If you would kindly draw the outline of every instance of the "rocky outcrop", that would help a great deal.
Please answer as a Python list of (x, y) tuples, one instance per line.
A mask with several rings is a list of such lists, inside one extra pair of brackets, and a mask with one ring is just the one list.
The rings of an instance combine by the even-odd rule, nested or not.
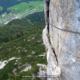
[(46, 0), (46, 1), (50, 1), (48, 6), (47, 3), (48, 2), (45, 2), (46, 6), (45, 4), (45, 17), (46, 25), (43, 31), (43, 41), (46, 48), (47, 60), (47, 80), (80, 80), (80, 0)]

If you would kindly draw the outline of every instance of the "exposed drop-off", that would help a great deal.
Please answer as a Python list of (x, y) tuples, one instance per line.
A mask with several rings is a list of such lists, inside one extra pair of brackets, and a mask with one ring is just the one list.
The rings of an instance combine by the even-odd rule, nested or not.
[[(50, 22), (49, 23), (49, 25), (46, 24), (46, 26), (43, 31), (43, 41), (45, 45), (46, 49), (47, 57), (47, 63), (48, 61), (47, 68), (47, 75), (51, 77), (52, 78), (47, 78), (47, 80), (80, 80), (80, 0), (50, 0), (49, 11), (49, 18), (46, 18), (50, 20), (45, 20)], [(47, 14), (46, 12), (48, 11), (45, 11), (45, 15)], [(46, 7), (45, 9), (47, 9)], [(47, 15), (46, 17), (48, 17)], [(45, 22), (47, 23), (49, 22)]]

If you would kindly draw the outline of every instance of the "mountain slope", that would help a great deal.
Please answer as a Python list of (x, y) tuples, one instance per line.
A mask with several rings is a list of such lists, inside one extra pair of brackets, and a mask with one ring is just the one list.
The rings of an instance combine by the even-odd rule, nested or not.
[[(0, 27), (0, 59), (1, 63), (0, 66), (3, 62), (5, 64), (3, 68), (0, 67), (1, 68), (0, 73), (0, 80), (16, 80), (14, 79), (19, 80), (31, 80), (31, 78), (26, 78), (26, 76), (28, 76), (37, 75), (37, 74), (39, 71), (39, 66), (36, 65), (39, 64), (46, 64), (46, 60), (44, 52), (44, 48), (41, 37), (43, 26), (44, 28), (44, 23), (43, 12), (39, 13), (36, 13), (26, 17), (27, 18), (24, 18), (20, 20), (19, 19), (11, 21), (11, 22), (6, 25), (2, 27)], [(39, 80), (41, 79), (35, 78), (32, 80)], [(34, 17), (34, 21), (33, 19)]]

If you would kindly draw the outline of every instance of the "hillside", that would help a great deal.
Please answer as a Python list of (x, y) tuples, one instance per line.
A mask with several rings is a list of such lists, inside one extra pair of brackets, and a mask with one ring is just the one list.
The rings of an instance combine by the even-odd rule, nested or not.
[[(21, 19), (17, 19), (10, 22), (6, 25), (4, 26), (0, 26), (0, 80), (27, 80), (25, 79), (29, 80), (33, 79), (30, 77), (26, 77), (26, 76), (30, 76), (37, 75), (39, 71), (39, 67), (41, 67), (37, 65), (40, 64), (44, 65), (46, 64), (45, 51), (42, 41), (42, 36), (41, 38), (42, 30), (44, 27), (44, 21), (43, 12), (36, 12), (38, 13), (31, 14), (26, 17)], [(40, 80), (39, 78), (35, 78), (32, 80)]]

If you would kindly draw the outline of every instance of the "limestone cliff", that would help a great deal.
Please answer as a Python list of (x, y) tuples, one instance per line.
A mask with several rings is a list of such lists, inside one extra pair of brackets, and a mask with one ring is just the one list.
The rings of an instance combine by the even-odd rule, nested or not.
[[(47, 78), (48, 76), (47, 80), (80, 80), (80, 0), (46, 0), (45, 3), (45, 18), (46, 24), (44, 25), (46, 25), (43, 31), (43, 41), (46, 48), (47, 60), (48, 64), (47, 65)], [(47, 1), (51, 1), (49, 3), (49, 5), (47, 5)]]

